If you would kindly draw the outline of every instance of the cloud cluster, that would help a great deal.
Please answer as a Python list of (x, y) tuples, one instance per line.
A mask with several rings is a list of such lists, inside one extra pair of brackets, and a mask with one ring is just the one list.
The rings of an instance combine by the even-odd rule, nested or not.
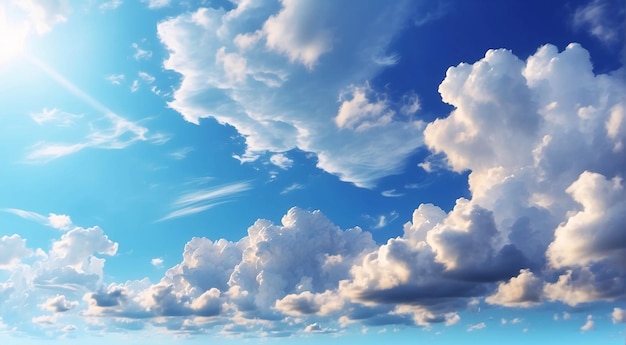
[[(193, 238), (185, 246), (181, 262), (168, 269), (158, 283), (143, 279), (119, 283), (103, 282), (104, 256), (115, 255), (118, 247), (98, 227), (84, 228), (73, 226), (69, 217), (54, 215), (47, 217), (23, 211), (14, 213), (65, 230), (49, 251), (28, 249), (19, 234), (1, 239), (7, 249), (0, 258), (0, 267), (20, 268), (1, 287), (11, 304), (21, 298), (39, 298), (34, 303), (55, 316), (33, 315), (39, 322), (54, 323), (67, 314), (82, 315), (113, 329), (140, 329), (151, 326), (188, 334), (213, 329), (227, 335), (249, 332), (276, 336), (297, 333), (329, 333), (358, 322), (366, 326), (392, 324), (428, 326), (437, 323), (451, 326), (461, 321), (459, 312), (482, 302), (509, 307), (530, 307), (550, 300), (573, 306), (600, 301), (623, 301), (626, 297), (626, 238), (623, 231), (626, 194), (622, 178), (626, 168), (623, 143), (626, 139), (624, 70), (595, 75), (587, 51), (575, 43), (561, 51), (548, 44), (523, 61), (507, 50), (489, 50), (480, 61), (450, 67), (439, 89), (443, 99), (455, 108), (448, 116), (425, 125), (424, 140), (436, 158), (444, 157), (440, 165), (456, 171), (469, 171), (470, 198), (459, 198), (450, 212), (431, 204), (419, 205), (403, 229), (403, 234), (380, 245), (358, 227), (342, 231), (321, 213), (291, 208), (278, 225), (260, 218), (238, 242)], [(341, 100), (346, 109), (339, 122), (336, 115), (326, 119), (338, 130), (357, 134), (402, 123), (384, 121), (388, 101), (384, 96), (372, 98), (367, 86), (349, 88)], [(245, 8), (228, 12), (207, 9), (160, 24), (162, 39), (182, 28), (210, 28), (205, 35), (220, 35), (223, 21), (235, 20)], [(246, 182), (183, 193), (175, 202), (170, 218), (205, 209), (219, 201), (249, 188)], [(294, 40), (306, 40), (290, 54), (274, 46), (285, 57), (303, 65), (303, 74), (321, 67), (325, 51), (305, 47), (321, 39), (297, 31)], [(199, 79), (186, 74), (174, 106), (190, 106), (207, 95), (204, 88), (194, 89)], [(199, 68), (203, 80), (228, 85), (238, 82), (239, 74), (228, 77)], [(241, 125), (252, 124), (265, 116), (251, 113), (239, 119)], [(19, 294), (24, 287), (49, 291), (49, 296)], [(172, 54), (168, 64), (177, 64), (181, 55), (199, 51), (181, 49)], [(614, 322), (623, 322), (623, 310), (616, 308), (611, 315)], [(185, 34), (168, 43), (184, 45), (189, 37)], [(591, 315), (581, 330), (591, 330), (596, 322)], [(285, 164), (286, 156), (274, 156), (274, 164)], [(466, 330), (477, 331), (487, 326), (479, 322)], [(236, 57), (221, 57), (241, 66)], [(3, 315), (3, 323), (17, 324)], [(271, 131), (255, 125), (249, 128)], [(207, 38), (202, 44), (216, 43)]]
[[(268, 152), (278, 154), (297, 148), (317, 155), (318, 167), (356, 185), (370, 187), (380, 178), (401, 171), (406, 157), (422, 144), (421, 131), (423, 123), (411, 117), (420, 107), (414, 92), (393, 100), (384, 92), (372, 88), (368, 83), (384, 66), (375, 62), (393, 36), (407, 20), (413, 5), (406, 1), (393, 2), (375, 1), (355, 12), (353, 8), (361, 5), (355, 1), (324, 3), (309, 0), (299, 1), (285, 0), (278, 2), (237, 2), (232, 10), (204, 8), (163, 21), (158, 26), (158, 36), (169, 52), (169, 56), (164, 62), (164, 67), (182, 74), (182, 81), (169, 105), (189, 122), (198, 123), (203, 118), (212, 117), (221, 123), (233, 126), (246, 141), (246, 151), (236, 157), (243, 161), (251, 161)], [(342, 13), (353, 13), (349, 18)]]

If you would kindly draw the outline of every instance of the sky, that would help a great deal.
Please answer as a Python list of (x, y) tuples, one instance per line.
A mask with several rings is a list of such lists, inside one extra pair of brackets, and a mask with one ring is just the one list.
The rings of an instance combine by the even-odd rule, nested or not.
[(205, 344), (342, 344), (346, 342), (412, 344), (554, 344), (624, 344), (626, 336), (626, 47), (626, 5), (623, 0), (486, 0), (478, 2), (461, 0), (323, 0), (1, 0), (0, 19), (0, 344)]

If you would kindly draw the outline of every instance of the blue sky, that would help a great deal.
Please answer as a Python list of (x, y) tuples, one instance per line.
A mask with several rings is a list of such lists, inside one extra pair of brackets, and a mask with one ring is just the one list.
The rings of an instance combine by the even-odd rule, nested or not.
[(348, 1), (270, 0), (195, 1), (154, 0), (9, 0), (0, 4), (0, 63), (2, 118), (0, 129), (0, 342), (13, 344), (100, 343), (157, 344), (161, 343), (336, 344), (344, 341), (445, 344), (525, 344), (529, 343), (624, 344), (626, 315), (626, 205), (624, 145), (626, 141), (625, 6), (620, 0), (540, 1)]

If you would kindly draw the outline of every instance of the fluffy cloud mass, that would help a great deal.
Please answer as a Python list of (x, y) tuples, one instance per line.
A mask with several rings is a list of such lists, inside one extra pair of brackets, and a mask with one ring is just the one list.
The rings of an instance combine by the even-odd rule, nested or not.
[[(188, 121), (198, 124), (201, 118), (213, 117), (220, 123), (233, 126), (246, 140), (247, 150), (237, 157), (243, 161), (255, 160), (265, 152), (282, 153), (296, 148), (316, 154), (320, 168), (356, 185), (370, 187), (380, 178), (403, 169), (404, 159), (422, 144), (421, 130), (424, 125), (410, 116), (419, 109), (414, 94), (394, 100), (380, 90), (373, 90), (368, 83), (383, 67), (375, 61), (396, 32), (404, 25), (412, 5), (406, 1), (393, 2), (374, 1), (355, 13), (352, 8), (361, 4), (353, 1), (324, 3), (309, 0), (299, 1), (284, 0), (278, 3), (241, 1), (231, 10), (204, 8), (161, 22), (158, 27), (159, 37), (170, 53), (163, 66), (182, 74), (182, 82), (169, 105)], [(337, 17), (352, 12), (350, 21)]]
[[(181, 262), (171, 267), (157, 283), (142, 279), (123, 283), (105, 282), (103, 256), (115, 255), (118, 247), (99, 227), (69, 229), (45, 251), (28, 249), (20, 236), (2, 237), (0, 267), (17, 267), (16, 273), (0, 285), (8, 301), (3, 308), (3, 323), (21, 328), (18, 318), (6, 318), (6, 307), (27, 299), (54, 315), (29, 315), (42, 323), (60, 322), (67, 315), (87, 317), (100, 327), (119, 329), (166, 328), (183, 334), (214, 330), (227, 335), (249, 332), (276, 336), (296, 333), (333, 332), (356, 322), (366, 325), (402, 324), (428, 326), (437, 323), (452, 326), (461, 320), (460, 312), (481, 302), (508, 307), (530, 307), (549, 300), (573, 306), (597, 301), (622, 302), (626, 297), (626, 238), (624, 234), (626, 199), (623, 178), (626, 167), (623, 144), (626, 138), (624, 70), (595, 75), (587, 51), (575, 43), (561, 51), (548, 44), (523, 61), (507, 50), (489, 50), (480, 61), (451, 66), (439, 88), (443, 100), (455, 108), (449, 115), (425, 125), (423, 137), (434, 157), (454, 171), (469, 171), (470, 198), (459, 198), (450, 212), (431, 204), (419, 205), (401, 235), (380, 245), (358, 227), (342, 230), (319, 212), (291, 208), (278, 225), (262, 218), (249, 227), (246, 236), (235, 242), (222, 239), (193, 238), (185, 245)], [(297, 114), (255, 112), (247, 108), (253, 100), (232, 85), (263, 85), (263, 91), (278, 87), (299, 76), (265, 66), (251, 66), (240, 53), (254, 51), (249, 47), (260, 44), (290, 62), (289, 69), (302, 68), (301, 73), (314, 73), (336, 46), (321, 33), (295, 30), (290, 40), (271, 44), (268, 31), (281, 30), (288, 16), (298, 14), (304, 3), (283, 1), (281, 12), (248, 37), (239, 36), (240, 50), (220, 49), (223, 38), (234, 36), (231, 25), (241, 19), (245, 6), (229, 12), (206, 9), (160, 24), (160, 36), (173, 51), (166, 65), (183, 73), (184, 79), (172, 105), (191, 121), (210, 115), (246, 134), (250, 156), (261, 150), (282, 152), (296, 145), (323, 145), (312, 137), (318, 125)], [(416, 125), (395, 120), (396, 114), (385, 97), (378, 95), (365, 84), (345, 88), (333, 113), (323, 119), (330, 127), (356, 139), (363, 133), (382, 135), (389, 129)], [(217, 51), (217, 63), (232, 66), (228, 75), (200, 64), (208, 52)], [(352, 170), (343, 165), (335, 171), (355, 178), (350, 181), (364, 183), (374, 177), (373, 172)], [(340, 145), (332, 151), (319, 151), (320, 164), (328, 168), (346, 147)], [(208, 89), (222, 92), (211, 114), (206, 112)], [(623, 310), (616, 307), (611, 315), (613, 322), (623, 322)], [(51, 223), (72, 227), (69, 217)], [(595, 322), (590, 315), (582, 330), (592, 329)], [(275, 156), (274, 164), (286, 163), (286, 156)], [(40, 292), (24, 296), (21, 289), (36, 289)], [(272, 108), (257, 97), (260, 109)], [(479, 330), (487, 325), (480, 323), (467, 330)], [(264, 137), (264, 130), (280, 136)], [(199, 64), (192, 69), (185, 69), (190, 62)], [(399, 129), (396, 139), (406, 134)], [(191, 42), (202, 49), (190, 49)]]

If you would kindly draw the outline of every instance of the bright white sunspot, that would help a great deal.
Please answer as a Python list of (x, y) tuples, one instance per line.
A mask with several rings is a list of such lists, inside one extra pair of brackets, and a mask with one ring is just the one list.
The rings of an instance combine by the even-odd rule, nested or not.
[(12, 58), (22, 53), (25, 46), (25, 41), (29, 27), (24, 22), (18, 23), (10, 20), (10, 17), (2, 7), (0, 7), (0, 65)]

